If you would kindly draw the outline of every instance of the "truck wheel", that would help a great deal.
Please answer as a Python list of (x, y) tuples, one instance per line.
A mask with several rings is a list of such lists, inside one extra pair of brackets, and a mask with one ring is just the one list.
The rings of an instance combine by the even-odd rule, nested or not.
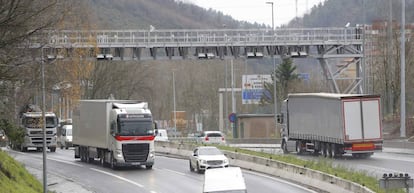
[(281, 146), (282, 149), (284, 154), (288, 154), (289, 152), (287, 149), (287, 142), (284, 140), (283, 139)]
[(26, 152), (27, 151), (27, 147), (21, 146), (20, 148), (21, 152)]
[(325, 145), (327, 145), (328, 157), (331, 158), (333, 157), (333, 153), (332, 155), (333, 151), (332, 148), (332, 144), (328, 143)]
[(331, 144), (331, 152), (332, 158), (336, 158), (338, 153), (337, 152), (336, 144)]
[(86, 162), (86, 158), (85, 154), (86, 154), (85, 148), (81, 146), (82, 147), (79, 147), (80, 154), (81, 160), (82, 162)]
[(296, 151), (298, 155), (301, 155), (303, 153), (302, 146), (302, 142), (301, 141), (297, 141), (296, 146)]
[(57, 151), (56, 150), (56, 147), (50, 147), (50, 151), (53, 152)]
[(100, 165), (103, 167), (105, 167), (106, 163), (105, 162), (105, 152), (102, 152), (100, 158)]
[(117, 169), (115, 160), (113, 156), (113, 153), (111, 153), (110, 164), (110, 168), (114, 170)]
[(327, 157), (327, 144), (325, 143), (320, 144), (322, 145), (322, 153), (323, 157)]

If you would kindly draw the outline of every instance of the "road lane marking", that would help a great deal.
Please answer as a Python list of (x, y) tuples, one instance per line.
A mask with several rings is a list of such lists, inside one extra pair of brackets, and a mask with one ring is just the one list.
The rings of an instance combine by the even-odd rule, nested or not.
[(83, 167), (85, 167), (83, 165), (79, 164), (64, 160), (57, 159), (55, 158), (51, 158), (49, 157), (46, 159), (56, 161), (56, 162), (60, 162), (76, 166)]
[(141, 188), (144, 188), (144, 186), (131, 180), (125, 178), (111, 173), (101, 170), (94, 168), (90, 168), (90, 169), (95, 171), (98, 172), (114, 177), (127, 182), (137, 186)]
[(184, 173), (173, 170), (168, 169), (164, 168), (163, 170), (177, 174), (184, 176), (186, 176), (186, 174)]

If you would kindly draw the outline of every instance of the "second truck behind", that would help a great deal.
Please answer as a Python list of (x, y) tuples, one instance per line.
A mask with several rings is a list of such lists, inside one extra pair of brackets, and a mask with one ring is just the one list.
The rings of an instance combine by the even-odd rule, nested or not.
[(151, 169), (154, 163), (154, 143), (156, 124), (154, 124), (152, 115), (147, 102), (136, 101), (132, 100), (81, 100), (78, 109), (74, 112), (73, 119), (73, 145), (75, 148), (75, 158), (80, 158), (81, 161), (90, 162), (97, 158), (103, 166), (108, 165), (113, 169), (119, 166), (146, 166), (147, 169)]
[(282, 150), (286, 153), (291, 151), (295, 151), (299, 154), (303, 152), (311, 152), (317, 154), (321, 153), (325, 156), (334, 157), (340, 156), (344, 154), (350, 154), (355, 157), (369, 157), (376, 151), (381, 151), (383, 142), (380, 106), (380, 97), (377, 95), (359, 95), (341, 94), (319, 93), (300, 93), (298, 94), (290, 94), (282, 106), (282, 116), (278, 119), (282, 126)]

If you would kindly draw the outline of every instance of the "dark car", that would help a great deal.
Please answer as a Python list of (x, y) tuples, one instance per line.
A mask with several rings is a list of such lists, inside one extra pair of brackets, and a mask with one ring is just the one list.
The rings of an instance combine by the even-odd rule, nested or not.
[(5, 131), (0, 129), (0, 146), (3, 147), (7, 146), (8, 142), (8, 139), (5, 133)]

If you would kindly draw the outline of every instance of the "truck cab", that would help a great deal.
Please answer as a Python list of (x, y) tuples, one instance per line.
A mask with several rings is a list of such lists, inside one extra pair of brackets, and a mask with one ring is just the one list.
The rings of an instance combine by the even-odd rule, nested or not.
[[(43, 122), (42, 112), (26, 112), (21, 115), (21, 126), (24, 128), (25, 134), (23, 142), (20, 145), (20, 150), (24, 152), (28, 150), (28, 148), (34, 148), (37, 150), (41, 150), (43, 147), (43, 126), (42, 122)], [(46, 136), (46, 140), (47, 148), (49, 148), (51, 152), (55, 152), (57, 144), (57, 136), (58, 118), (54, 113), (50, 112), (46, 112), (45, 115)]]

